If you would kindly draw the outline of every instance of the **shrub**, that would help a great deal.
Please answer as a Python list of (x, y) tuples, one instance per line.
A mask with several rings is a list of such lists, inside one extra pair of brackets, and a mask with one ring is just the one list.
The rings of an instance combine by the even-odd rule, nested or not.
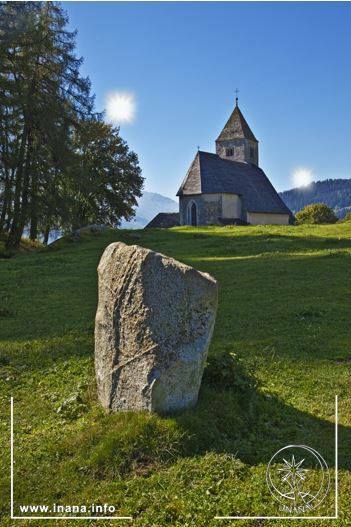
[(324, 203), (314, 203), (306, 206), (296, 214), (296, 219), (298, 224), (322, 224), (335, 223), (338, 219), (333, 210)]
[(252, 372), (247, 371), (241, 359), (234, 352), (226, 353), (222, 352), (217, 354), (211, 355), (208, 358), (203, 377), (205, 383), (214, 387), (217, 389), (232, 389), (247, 390), (254, 389), (257, 385), (257, 381), (252, 374)]

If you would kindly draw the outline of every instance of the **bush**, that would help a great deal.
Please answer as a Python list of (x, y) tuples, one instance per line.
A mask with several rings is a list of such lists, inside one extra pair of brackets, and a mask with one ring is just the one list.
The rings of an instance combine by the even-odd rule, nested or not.
[(306, 206), (296, 214), (296, 219), (298, 224), (321, 224), (336, 223), (338, 219), (333, 210), (324, 203), (317, 203), (315, 204), (311, 204)]
[(252, 372), (247, 371), (241, 359), (233, 352), (227, 353), (222, 352), (217, 354), (211, 355), (208, 358), (204, 372), (203, 379), (205, 383), (217, 389), (228, 389), (251, 390), (257, 388), (257, 381), (252, 374)]

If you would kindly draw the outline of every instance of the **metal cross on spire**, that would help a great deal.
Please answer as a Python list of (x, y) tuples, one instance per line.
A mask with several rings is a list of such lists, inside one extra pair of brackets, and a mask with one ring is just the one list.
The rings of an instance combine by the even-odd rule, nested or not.
[(238, 98), (239, 90), (237, 87), (235, 91), (236, 96), (235, 100), (236, 104), (237, 107), (238, 105)]

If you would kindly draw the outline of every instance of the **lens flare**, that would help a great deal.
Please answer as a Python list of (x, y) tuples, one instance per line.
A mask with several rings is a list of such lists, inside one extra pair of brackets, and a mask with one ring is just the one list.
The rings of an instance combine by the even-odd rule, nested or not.
[(311, 184), (313, 180), (313, 174), (311, 169), (301, 167), (294, 170), (292, 177), (294, 187), (303, 187), (307, 186)]
[(106, 108), (107, 118), (112, 124), (130, 123), (134, 122), (136, 107), (134, 94), (130, 93), (114, 92), (107, 95), (106, 102)]

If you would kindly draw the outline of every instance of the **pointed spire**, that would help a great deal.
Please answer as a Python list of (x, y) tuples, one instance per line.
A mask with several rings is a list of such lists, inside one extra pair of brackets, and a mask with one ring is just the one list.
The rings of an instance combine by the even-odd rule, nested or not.
[(258, 141), (255, 137), (238, 106), (238, 97), (236, 97), (236, 105), (232, 113), (222, 131), (216, 141), (228, 141), (236, 139), (248, 139), (252, 141)]

